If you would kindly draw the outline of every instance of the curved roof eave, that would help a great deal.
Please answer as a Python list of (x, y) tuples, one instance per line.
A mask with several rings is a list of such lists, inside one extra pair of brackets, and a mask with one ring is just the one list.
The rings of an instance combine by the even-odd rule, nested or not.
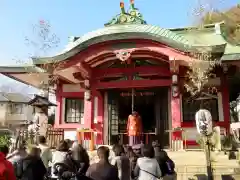
[(19, 74), (24, 73), (45, 73), (46, 71), (44, 69), (37, 67), (33, 65), (34, 66), (0, 66), (0, 73), (10, 73), (8, 72), (15, 73), (21, 73)]
[(151, 40), (163, 43), (181, 51), (196, 51), (198, 52), (203, 49), (206, 51), (210, 51), (214, 48), (219, 49), (223, 49), (217, 47), (219, 46), (225, 48), (225, 44), (218, 45), (214, 47), (210, 46), (196, 45), (192, 45), (187, 39), (180, 35), (167, 29), (164, 29), (157, 26), (148, 25), (126, 24), (124, 25), (116, 25), (107, 27), (88, 33), (81, 37), (72, 44), (71, 48), (70, 48), (58, 55), (51, 57), (46, 57), (40, 58), (36, 57), (32, 58), (34, 65), (56, 62), (60, 62), (65, 60), (92, 45), (103, 42), (114, 40), (137, 39), (142, 39)]

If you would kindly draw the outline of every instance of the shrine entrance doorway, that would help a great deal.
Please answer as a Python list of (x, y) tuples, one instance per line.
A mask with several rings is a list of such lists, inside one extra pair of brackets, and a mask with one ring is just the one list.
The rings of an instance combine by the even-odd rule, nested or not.
[[(161, 87), (159, 88), (139, 88), (134, 90), (134, 102), (133, 109), (138, 112), (142, 119), (143, 129), (143, 134), (142, 139), (144, 143), (149, 144), (156, 140), (164, 146), (168, 146), (169, 141), (169, 137), (167, 133), (164, 132), (169, 129), (168, 116), (168, 87)], [(128, 138), (126, 132), (128, 116), (132, 113), (132, 89), (115, 89), (108, 91), (108, 124), (108, 129), (109, 143), (114, 143), (119, 137), (123, 144), (128, 144)]]

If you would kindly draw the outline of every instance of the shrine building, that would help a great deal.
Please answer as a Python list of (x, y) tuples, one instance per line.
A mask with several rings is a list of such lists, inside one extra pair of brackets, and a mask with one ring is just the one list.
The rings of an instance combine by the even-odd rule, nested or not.
[[(239, 71), (240, 61), (240, 46), (232, 42), (227, 35), (227, 27), (224, 22), (207, 25), (202, 28), (184, 28), (166, 29), (153, 25), (147, 24), (139, 10), (135, 6), (132, 0), (127, 12), (122, 2), (120, 6), (121, 13), (110, 20), (104, 27), (86, 34), (80, 37), (72, 37), (66, 49), (52, 57), (36, 57), (32, 59), (34, 65), (27, 67), (0, 67), (0, 73), (13, 79), (38, 88), (45, 87), (53, 75), (58, 78), (57, 83), (51, 88), (55, 91), (57, 102), (55, 128), (63, 128), (65, 132), (65, 138), (75, 139), (76, 129), (87, 128), (95, 130), (96, 144), (109, 144), (116, 136), (123, 135), (123, 141), (126, 142), (126, 125), (129, 114), (134, 110), (142, 116), (143, 130), (150, 140), (157, 139), (167, 146), (174, 139), (182, 139), (179, 133), (169, 134), (169, 130), (182, 128), (186, 130), (187, 146), (196, 145), (197, 132), (195, 125), (195, 113), (200, 107), (200, 100), (189, 101), (190, 94), (185, 90), (184, 85), (190, 65), (196, 61), (201, 61), (192, 54), (208, 53), (223, 65), (215, 70), (217, 77), (209, 79), (206, 87), (216, 87), (217, 91), (212, 96), (201, 99), (208, 103), (208, 109), (211, 113), (215, 124), (228, 132), (230, 124), (230, 117), (229, 102), (232, 94), (237, 93), (234, 87), (237, 81), (233, 80)], [(52, 75), (47, 69), (52, 66), (56, 67)]]

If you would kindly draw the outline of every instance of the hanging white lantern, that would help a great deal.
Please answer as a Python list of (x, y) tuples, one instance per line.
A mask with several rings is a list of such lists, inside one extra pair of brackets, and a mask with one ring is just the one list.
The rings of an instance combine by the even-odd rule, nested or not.
[(91, 99), (91, 91), (90, 90), (86, 90), (84, 93), (84, 99), (88, 101)]
[(212, 118), (211, 114), (208, 110), (204, 109), (200, 109), (199, 112), (198, 110), (195, 116), (196, 126), (198, 133), (199, 133), (206, 136), (211, 134), (212, 132)]
[(172, 88), (172, 96), (175, 98), (179, 96), (179, 89), (177, 85), (173, 85)]
[(172, 77), (172, 84), (177, 84), (178, 82), (178, 76), (175, 74), (173, 74)]
[(84, 80), (85, 89), (86, 88), (90, 88), (90, 81), (88, 80)]

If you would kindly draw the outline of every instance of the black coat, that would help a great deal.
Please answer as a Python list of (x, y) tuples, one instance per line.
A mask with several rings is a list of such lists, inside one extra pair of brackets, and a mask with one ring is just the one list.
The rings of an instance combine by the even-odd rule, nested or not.
[(45, 175), (46, 175), (47, 171), (40, 157), (27, 156), (26, 158), (21, 159), (17, 162), (14, 164), (15, 172), (17, 179), (22, 180), (43, 180)]
[(85, 174), (88, 168), (90, 163), (89, 162), (89, 158), (83, 159), (77, 161), (72, 159), (70, 152), (65, 158), (64, 162), (58, 163), (54, 165), (55, 173), (57, 175), (63, 179), (68, 180), (74, 178), (72, 177), (77, 177), (75, 178), (83, 180), (86, 179), (90, 179), (86, 177)]
[(155, 157), (158, 162), (159, 165), (162, 173), (162, 176), (164, 176), (168, 174), (171, 174), (172, 172), (171, 173), (167, 164), (167, 162), (169, 163), (171, 167), (170, 169), (174, 170), (173, 169), (175, 168), (175, 164), (174, 163), (168, 156), (166, 151), (157, 149), (156, 147), (155, 150)]

